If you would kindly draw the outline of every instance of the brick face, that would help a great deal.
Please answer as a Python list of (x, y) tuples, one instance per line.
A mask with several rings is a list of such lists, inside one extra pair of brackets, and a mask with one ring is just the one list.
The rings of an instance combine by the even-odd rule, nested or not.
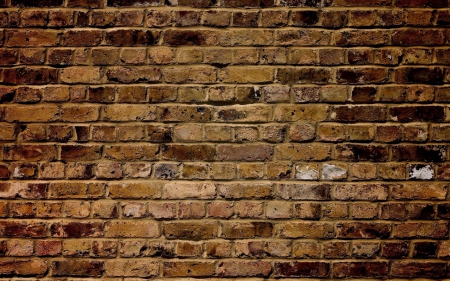
[(77, 280), (81, 279), (130, 280), (152, 279), (165, 280), (266, 280), (303, 278), (372, 280), (441, 279), (450, 278), (450, 187), (450, 145), (450, 85), (450, 0), (0, 0), (0, 280)]

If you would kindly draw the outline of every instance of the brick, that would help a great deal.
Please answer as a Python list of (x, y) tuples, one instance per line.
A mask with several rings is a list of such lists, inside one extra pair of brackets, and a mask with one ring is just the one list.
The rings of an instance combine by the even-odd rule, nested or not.
[(57, 256), (61, 254), (62, 246), (61, 242), (56, 240), (37, 240), (36, 243), (36, 247), (35, 251), (37, 256)]
[(336, 39), (336, 45), (341, 46), (356, 46), (367, 45), (372, 46), (383, 45), (387, 45), (388, 39), (388, 35), (385, 31), (379, 30), (350, 30), (348, 31), (341, 31), (335, 33)]
[(434, 84), (443, 84), (444, 78), (443, 69), (438, 67), (432, 68), (417, 67), (417, 68), (405, 67), (396, 69), (395, 74), (395, 81), (398, 83), (413, 83)]
[(22, 220), (21, 222), (17, 221), (8, 221), (2, 220), (0, 223), (0, 234), (2, 237), (27, 238), (34, 238), (45, 237), (47, 236), (46, 231), (47, 233), (47, 226), (44, 222), (40, 222), (26, 221)]
[(34, 260), (5, 260), (0, 262), (0, 275), (5, 276), (17, 275), (18, 276), (42, 276), (47, 272), (48, 265), (45, 261), (33, 259)]
[(304, 160), (313, 161), (320, 161), (329, 159), (331, 155), (331, 146), (324, 144), (284, 144), (276, 146), (275, 150), (275, 154), (278, 160), (299, 160), (306, 161)]
[(68, 7), (74, 7), (91, 8), (103, 8), (103, 4), (104, 3), (93, 0), (69, 0), (67, 4)]
[(10, 146), (3, 146), (3, 159), (7, 161), (36, 161), (43, 160), (52, 161), (56, 160), (57, 151), (55, 145), (14, 145)]
[(64, 33), (62, 37), (62, 44), (66, 46), (96, 46), (100, 45), (103, 36), (101, 31), (93, 30), (69, 30), (65, 32)]
[(52, 276), (66, 276), (87, 277), (99, 277), (103, 274), (104, 262), (91, 261), (77, 260), (62, 260), (60, 261), (53, 261), (51, 265), (52, 272)]
[(387, 262), (349, 262), (347, 263), (333, 263), (333, 276), (338, 278), (349, 277), (378, 277), (378, 278), (387, 276), (388, 274), (389, 267)]
[(448, 233), (447, 227), (447, 223), (439, 223), (435, 222), (431, 223), (409, 222), (404, 223), (393, 224), (392, 235), (393, 238), (426, 238), (430, 239), (447, 237)]
[(301, 33), (296, 30), (287, 29), (289, 30), (279, 30), (275, 31), (275, 45), (278, 46), (323, 46), (329, 44), (331, 36), (331, 32), (327, 31), (310, 30), (306, 30)]
[(315, 222), (293, 222), (291, 223), (283, 223), (279, 225), (280, 229), (280, 236), (286, 238), (316, 238), (323, 239), (330, 238), (334, 237), (333, 225), (329, 223)]
[(110, 237), (121, 238), (119, 237), (128, 238), (152, 238), (160, 236), (159, 223), (152, 221), (110, 221), (105, 223), (104, 234), (105, 232), (105, 237)]
[(310, 200), (315, 201), (330, 200), (330, 186), (327, 184), (279, 184), (277, 187), (277, 195), (281, 198), (286, 200), (290, 199), (299, 200)]
[(335, 158), (339, 160), (354, 161), (367, 161), (380, 162), (384, 162), (388, 160), (388, 147), (381, 145), (367, 145), (349, 144), (347, 145), (336, 145), (335, 150)]
[(200, 277), (205, 277), (209, 276), (214, 275), (215, 271), (215, 264), (212, 262), (203, 262), (181, 261), (172, 262), (165, 262), (162, 264), (163, 274), (166, 277), (183, 277), (187, 276)]
[(135, 183), (114, 183), (108, 184), (109, 190), (109, 196), (114, 199), (118, 198), (131, 199), (156, 199), (161, 197), (161, 185), (158, 183), (151, 183), (137, 182)]
[(15, 85), (22, 84), (33, 84), (38, 85), (49, 84), (53, 84), (57, 82), (58, 73), (56, 69), (46, 68), (28, 68), (23, 67), (19, 68), (5, 69), (3, 72), (4, 77), (3, 80), (6, 84), (11, 84)]
[(233, 198), (239, 199), (244, 198), (248, 199), (253, 198), (272, 198), (272, 185), (268, 184), (260, 184), (254, 183), (255, 184), (244, 183), (231, 183), (227, 184), (223, 183), (217, 185), (218, 189), (218, 196), (228, 199), (235, 199)]
[(412, 1), (400, 0), (394, 4), (398, 7), (426, 7), (441, 8), (448, 7), (448, 1), (444, 0), (420, 0)]
[(409, 29), (405, 30), (400, 30), (393, 32), (392, 37), (392, 43), (395, 45), (407, 46), (426, 45), (442, 45), (444, 42), (444, 35), (443, 31), (439, 30), (427, 29)]
[(242, 277), (259, 276), (268, 277), (272, 270), (272, 267), (270, 263), (265, 261), (250, 262), (227, 261), (218, 263), (217, 273), (219, 277)]
[(185, 199), (190, 198), (207, 199), (211, 199), (215, 197), (216, 193), (216, 186), (211, 183), (206, 183), (202, 184), (198, 183), (188, 183), (174, 182), (172, 183), (166, 183), (163, 187), (163, 198), (172, 199)]
[(428, 145), (416, 145), (418, 146), (410, 145), (395, 145), (392, 150), (393, 154), (393, 158), (402, 161), (412, 160), (416, 161), (435, 162), (441, 162), (446, 160), (446, 146)]
[(217, 237), (218, 233), (218, 227), (216, 223), (210, 222), (202, 222), (204, 223), (196, 222), (163, 222), (163, 235), (168, 239), (177, 239), (194, 240), (209, 239)]
[(336, 226), (337, 236), (339, 238), (360, 238), (358, 239), (364, 238), (368, 239), (379, 238), (389, 238), (391, 234), (391, 225), (383, 223), (361, 223), (340, 223)]
[(104, 147), (104, 157), (108, 159), (115, 160), (129, 160), (133, 159), (148, 160), (155, 160), (159, 158), (159, 146), (151, 144), (142, 144), (136, 145), (130, 144), (128, 145), (109, 145)]
[(222, 232), (222, 237), (227, 238), (243, 238), (264, 237), (273, 237), (273, 231), (274, 227), (272, 223), (266, 222), (224, 222), (221, 224)]
[(158, 1), (152, 1), (132, 0), (108, 0), (107, 2), (107, 6), (113, 6), (117, 7), (128, 6), (152, 6), (159, 3)]
[(440, 278), (446, 275), (446, 263), (438, 262), (411, 262), (397, 261), (392, 263), (391, 267), (392, 269), (392, 276), (396, 277), (411, 278), (415, 277), (428, 278)]
[(370, 185), (362, 184), (349, 184), (345, 185), (336, 185), (334, 188), (334, 197), (339, 200), (363, 200), (374, 201), (387, 200), (389, 193), (389, 185), (385, 184), (380, 184), (378, 185), (374, 184)]
[(274, 154), (273, 147), (268, 145), (244, 145), (240, 146), (222, 145), (218, 145), (217, 150), (217, 156), (219, 160), (234, 161), (258, 161), (271, 160)]
[(49, 196), (56, 199), (59, 198), (77, 198), (79, 199), (87, 197), (88, 198), (98, 198), (103, 196), (105, 187), (104, 183), (88, 183), (82, 182), (73, 181), (69, 182), (54, 182), (49, 185)]
[(159, 273), (159, 262), (147, 262), (136, 260), (122, 261), (118, 261), (110, 260), (105, 263), (105, 275), (109, 277), (148, 277), (157, 276)]
[(92, 241), (92, 252), (91, 256), (94, 257), (115, 257), (115, 256), (117, 249), (117, 243), (114, 241)]
[(270, 120), (272, 112), (272, 108), (264, 105), (238, 105), (234, 106), (225, 106), (220, 108), (216, 113), (214, 119), (218, 122), (237, 122), (241, 123), (246, 122), (266, 122)]
[(5, 45), (8, 47), (32, 47), (47, 46), (45, 47), (53, 46), (57, 46), (60, 42), (60, 35), (62, 34), (52, 30), (44, 31), (22, 30), (8, 30), (5, 35)]

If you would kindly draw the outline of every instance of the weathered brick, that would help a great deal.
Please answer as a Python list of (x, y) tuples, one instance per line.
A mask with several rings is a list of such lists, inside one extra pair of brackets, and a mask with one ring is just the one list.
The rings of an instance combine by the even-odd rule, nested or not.
[(223, 277), (246, 277), (255, 276), (268, 277), (272, 270), (272, 267), (270, 263), (265, 261), (249, 262), (225, 261), (218, 264), (217, 272), (218, 276)]
[(109, 221), (105, 223), (104, 232), (105, 237), (126, 238), (149, 238), (160, 237), (160, 232), (159, 223), (152, 221)]
[(163, 222), (163, 235), (168, 239), (177, 239), (194, 240), (198, 240), (216, 238), (218, 234), (218, 227), (217, 223), (213, 222)]
[(338, 278), (349, 277), (353, 278), (356, 277), (365, 278), (363, 277), (377, 278), (384, 277), (388, 276), (389, 267), (387, 262), (347, 262), (343, 263), (333, 263), (333, 276)]
[(208, 262), (177, 261), (172, 262), (163, 262), (163, 275), (166, 277), (187, 277), (185, 276), (194, 277), (207, 277), (215, 274), (215, 263), (207, 261)]
[(446, 267), (447, 269), (446, 263), (438, 262), (414, 262), (398, 261), (394, 261), (391, 266), (392, 277), (411, 278), (419, 277), (424, 278), (443, 278), (446, 274)]
[(290, 223), (288, 222), (277, 225), (280, 229), (280, 236), (286, 238), (314, 238), (323, 239), (330, 238), (334, 237), (334, 233), (333, 224), (328, 223), (316, 222), (294, 222)]
[(46, 272), (48, 268), (48, 263), (42, 260), (33, 259), (31, 260), (5, 260), (0, 262), (0, 275), (3, 276), (43, 276)]

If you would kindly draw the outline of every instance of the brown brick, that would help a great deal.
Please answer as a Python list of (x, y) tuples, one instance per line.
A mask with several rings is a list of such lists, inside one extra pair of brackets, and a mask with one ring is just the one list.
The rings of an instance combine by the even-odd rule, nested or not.
[(273, 229), (274, 227), (272, 223), (266, 222), (223, 222), (221, 226), (222, 228), (222, 237), (227, 238), (244, 238), (265, 237), (273, 237)]
[(128, 238), (150, 238), (159, 237), (160, 235), (159, 223), (152, 221), (109, 221), (105, 223), (104, 234), (105, 232), (105, 237), (112, 237), (121, 238), (119, 237)]
[(105, 263), (105, 275), (109, 277), (139, 277), (146, 278), (156, 276), (159, 274), (159, 262), (146, 262), (137, 260), (121, 261), (114, 260), (110, 260)]
[(218, 234), (218, 227), (217, 223), (211, 222), (163, 222), (163, 235), (168, 239), (177, 239), (196, 240), (216, 238)]
[(255, 276), (268, 277), (272, 271), (272, 267), (270, 263), (265, 261), (249, 262), (225, 261), (218, 264), (217, 272), (218, 276), (223, 277), (246, 277)]
[(99, 277), (103, 274), (104, 262), (95, 261), (75, 260), (63, 260), (59, 261), (52, 261), (52, 276), (66, 276), (87, 277)]
[(215, 263), (207, 261), (207, 262), (178, 261), (177, 261), (172, 262), (163, 262), (163, 275), (166, 277), (188, 277), (186, 276), (193, 277), (207, 277), (215, 274)]
[(375, 278), (386, 277), (388, 274), (389, 267), (387, 262), (346, 262), (344, 263), (333, 263), (333, 276), (338, 278), (349, 277), (353, 278), (356, 277), (368, 277)]
[(383, 223), (361, 223), (339, 223), (336, 227), (337, 233), (337, 237), (342, 238), (364, 238), (368, 239), (379, 238), (389, 238), (391, 233), (391, 225)]
[(42, 260), (38, 260), (34, 259), (35, 260), (5, 260), (0, 262), (0, 275), (5, 276), (10, 276), (14, 275), (19, 276), (42, 276), (46, 273), (48, 266), (46, 262)]
[(393, 277), (412, 278), (420, 277), (423, 278), (441, 278), (446, 276), (446, 263), (438, 262), (409, 262), (397, 261), (392, 263), (391, 268), (391, 273)]
[(16, 222), (12, 221), (0, 221), (0, 232), (1, 236), (18, 238), (21, 237), (35, 237), (33, 238), (42, 237), (46, 237), (47, 228), (46, 224), (42, 222), (24, 221), (21, 222), (17, 221)]
[(280, 277), (308, 277), (325, 278), (329, 276), (330, 267), (329, 263), (319, 262), (277, 262), (274, 264), (275, 276)]

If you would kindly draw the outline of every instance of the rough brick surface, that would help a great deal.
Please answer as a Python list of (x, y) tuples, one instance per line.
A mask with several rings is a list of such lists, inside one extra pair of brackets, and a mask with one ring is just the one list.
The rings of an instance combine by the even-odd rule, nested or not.
[(450, 0), (0, 0), (0, 280), (95, 280), (128, 281), (147, 280), (289, 280), (309, 278), (316, 280), (441, 280), (450, 279), (450, 124)]

